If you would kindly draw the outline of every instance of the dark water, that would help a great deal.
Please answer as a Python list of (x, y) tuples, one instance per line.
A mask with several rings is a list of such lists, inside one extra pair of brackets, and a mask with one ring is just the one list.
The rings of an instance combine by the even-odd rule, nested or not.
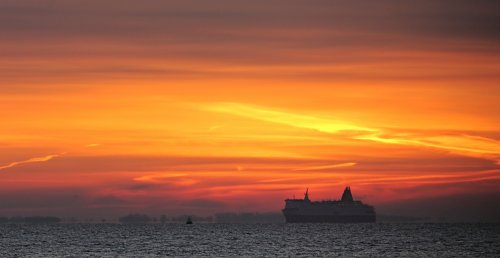
[(289, 257), (375, 256), (380, 257), (396, 256), (433, 257), (500, 257), (500, 224), (256, 224), (199, 224), (187, 225), (181, 224), (147, 225), (89, 224), (61, 224), (59, 225), (0, 225), (0, 257), (162, 257), (166, 256), (183, 257), (272, 257), (276, 256)]

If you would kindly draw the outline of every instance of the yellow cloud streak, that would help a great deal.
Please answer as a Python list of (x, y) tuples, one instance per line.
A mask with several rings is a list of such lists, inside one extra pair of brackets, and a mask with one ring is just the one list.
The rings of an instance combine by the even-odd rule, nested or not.
[(343, 131), (354, 131), (358, 134), (349, 136), (351, 139), (364, 140), (388, 144), (392, 144), (421, 147), (427, 147), (438, 149), (465, 156), (486, 158), (495, 161), (500, 165), (500, 142), (483, 137), (466, 135), (441, 135), (421, 136), (409, 134), (399, 134), (383, 133), (383, 129), (372, 128), (356, 125), (350, 122), (337, 120), (309, 115), (297, 114), (237, 103), (227, 103), (213, 103), (205, 105), (203, 109), (209, 111), (230, 114), (253, 119), (287, 125), (299, 128), (311, 129), (330, 134), (337, 133)]
[(341, 131), (358, 131), (373, 132), (377, 130), (366, 127), (359, 126), (343, 121), (337, 121), (326, 118), (322, 118), (308, 115), (296, 114), (274, 110), (236, 103), (214, 103), (204, 107), (203, 109), (214, 112), (227, 113), (240, 116), (254, 119), (283, 124), (290, 125), (301, 128), (313, 129), (321, 132), (330, 133), (335, 133)]

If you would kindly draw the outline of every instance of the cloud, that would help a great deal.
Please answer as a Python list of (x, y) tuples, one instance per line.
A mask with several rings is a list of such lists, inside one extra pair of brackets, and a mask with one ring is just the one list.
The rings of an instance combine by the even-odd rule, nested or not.
[(427, 148), (431, 148), (437, 150), (441, 150), (460, 155), (472, 157), (479, 157), (492, 160), (500, 164), (500, 141), (479, 136), (453, 133), (448, 133), (428, 131), (423, 131), (419, 134), (413, 133), (411, 128), (406, 133), (403, 129), (393, 130), (385, 128), (377, 128), (356, 124), (348, 121), (338, 120), (331, 118), (312, 115), (299, 114), (294, 112), (276, 110), (266, 107), (261, 107), (237, 103), (207, 103), (202, 108), (203, 110), (234, 115), (274, 123), (287, 125), (298, 128), (310, 129), (329, 134), (338, 134), (342, 132), (349, 132), (345, 135), (341, 135), (341, 137), (357, 140), (362, 140), (376, 142), (386, 144), (391, 144)]
[(464, 156), (477, 157), (493, 160), (498, 164), (500, 164), (500, 141), (483, 137), (460, 134), (433, 134), (430, 131), (430, 135), (391, 133), (379, 133), (355, 136), (354, 139), (366, 140), (389, 144), (403, 145), (421, 147), (426, 147), (448, 151), (448, 152)]
[(202, 107), (203, 110), (215, 112), (227, 113), (239, 116), (270, 122), (290, 125), (295, 127), (311, 129), (327, 133), (334, 133), (342, 131), (359, 131), (372, 132), (377, 130), (371, 128), (359, 126), (349, 122), (315, 116), (292, 113), (260, 107), (237, 103), (212, 103)]
[[(335, 162), (344, 162), (344, 160), (320, 159), (288, 158), (259, 157), (191, 156), (153, 155), (112, 155), (90, 156), (71, 156), (67, 155), (40, 166), (23, 167), (21, 171), (30, 172), (58, 172), (70, 170), (74, 172), (91, 173), (98, 171), (108, 173), (113, 173), (126, 171), (147, 172), (170, 171), (173, 176), (181, 176), (193, 171), (207, 172), (214, 171), (227, 171), (234, 172), (236, 167), (240, 166), (248, 170), (254, 170), (260, 167), (277, 167), (289, 169), (300, 166), (312, 166), (312, 164)], [(158, 176), (164, 176), (161, 172)], [(20, 169), (13, 167), (12, 170)]]
[[(457, 63), (452, 61), (440, 64), (434, 61), (447, 59), (435, 56), (436, 51), (463, 54), (474, 52), (490, 58), (499, 52), (498, 41), (499, 5), (493, 1), (434, 1), (430, 3), (386, 0), (376, 2), (316, 1), (312, 4), (304, 1), (287, 1), (285, 9), (282, 1), (244, 1), (214, 0), (208, 4), (203, 1), (184, 1), (180, 3), (172, 1), (127, 1), (109, 0), (106, 4), (96, 1), (9, 1), (0, 3), (0, 32), (2, 36), (0, 65), (4, 67), (0, 72), (3, 92), (32, 92), (37, 90), (30, 82), (84, 82), (108, 79), (180, 79), (206, 77), (218, 77), (222, 78), (248, 76), (264, 78), (271, 76), (278, 77), (325, 78), (349, 80), (369, 79), (388, 80), (442, 78), (498, 77), (497, 71), (490, 69), (464, 69), (450, 72), (449, 67)], [(50, 93), (52, 86), (45, 84), (40, 93)], [(57, 87), (61, 91), (74, 90), (77, 86)], [(425, 62), (408, 66), (408, 60)], [(408, 68), (418, 73), (398, 73)], [(75, 65), (70, 66), (64, 64), (69, 61)], [(430, 69), (422, 71), (423, 64)], [(434, 69), (435, 64), (444, 69)], [(481, 62), (474, 62), (475, 68)]]
[[(61, 157), (62, 156), (68, 154), (68, 152), (62, 152), (58, 154), (51, 154), (46, 156), (40, 157), (34, 157), (26, 160), (13, 162), (3, 166), (0, 166), (0, 170), (2, 170), (15, 167), (20, 165), (32, 163), (36, 163), (49, 161), (55, 158)], [(102, 145), (100, 144), (89, 144), (84, 146), (84, 147), (88, 148), (92, 148), (97, 147)]]
[(335, 168), (339, 168), (355, 166), (357, 164), (354, 162), (347, 162), (349, 163), (345, 163), (326, 165), (316, 166), (308, 167), (293, 169), (295, 171), (305, 171), (318, 170), (322, 170)]
[[(51, 36), (117, 37), (133, 39), (141, 34), (157, 37), (168, 35), (169, 40), (191, 42), (196, 41), (219, 42), (223, 39), (230, 40), (235, 38), (236, 29), (244, 29), (286, 28), (318, 28), (344, 30), (356, 30), (364, 32), (375, 31), (377, 35), (386, 32), (401, 33), (407, 36), (414, 34), (432, 37), (459, 37), (496, 38), (497, 29), (494, 25), (498, 18), (499, 4), (494, 1), (460, 1), (444, 0), (428, 2), (416, 2), (385, 0), (374, 3), (363, 1), (350, 2), (317, 0), (313, 3), (295, 0), (287, 1), (286, 5), (281, 1), (252, 1), (216, 0), (209, 3), (201, 0), (180, 2), (147, 0), (139, 2), (128, 0), (110, 0), (104, 4), (99, 1), (74, 1), (68, 2), (63, 0), (47, 1), (36, 0), (26, 1), (18, 1), (6, 0), (0, 6), (0, 13), (3, 18), (0, 29), (11, 34), (15, 33), (19, 37), (24, 34), (32, 35), (36, 31), (46, 32)], [(253, 30), (251, 34), (243, 38), (247, 40), (255, 40), (258, 30)], [(22, 17), (28, 21), (20, 22), (14, 17)], [(315, 41), (305, 38), (299, 43)]]
[(425, 185), (429, 184), (434, 185), (452, 184), (456, 183), (489, 181), (493, 181), (500, 180), (500, 169), (493, 169), (495, 170), (483, 171), (475, 171), (467, 173), (462, 173), (448, 174), (444, 173), (438, 174), (438, 173), (423, 175), (381, 175), (377, 177), (367, 178), (360, 178), (352, 181), (358, 183), (361, 185), (372, 185), (370, 184), (388, 185), (397, 182), (400, 184), (414, 184)]
[(36, 157), (28, 159), (28, 160), (13, 162), (7, 165), (1, 166), (0, 165), (0, 170), (4, 170), (5, 169), (14, 167), (19, 165), (33, 163), (41, 162), (45, 162), (53, 159), (54, 158), (61, 156), (61, 154), (51, 154), (53, 155), (49, 155), (42, 157)]
[(200, 182), (198, 180), (192, 178), (189, 173), (181, 173), (163, 172), (165, 173), (160, 173), (149, 175), (142, 176), (134, 178), (134, 180), (139, 182), (154, 183), (170, 185), (181, 187), (185, 187), (192, 186)]

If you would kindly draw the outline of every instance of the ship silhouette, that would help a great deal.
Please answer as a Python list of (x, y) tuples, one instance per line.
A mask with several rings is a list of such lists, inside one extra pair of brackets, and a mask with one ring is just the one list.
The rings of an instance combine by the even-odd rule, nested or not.
[(343, 192), (341, 200), (335, 200), (311, 201), (309, 198), (308, 188), (306, 191), (303, 199), (285, 199), (285, 207), (282, 211), (285, 217), (287, 223), (343, 223), (376, 222), (376, 215), (374, 207), (364, 204), (360, 201), (354, 200), (349, 185)]

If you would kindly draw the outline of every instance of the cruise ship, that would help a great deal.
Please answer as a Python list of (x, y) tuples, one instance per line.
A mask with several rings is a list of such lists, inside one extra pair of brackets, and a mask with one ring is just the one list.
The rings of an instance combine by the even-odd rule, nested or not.
[(353, 199), (350, 187), (346, 187), (340, 200), (334, 200), (312, 201), (309, 198), (308, 188), (306, 191), (303, 199), (285, 199), (285, 207), (282, 211), (285, 217), (287, 223), (367, 223), (376, 221), (376, 215), (374, 207)]

